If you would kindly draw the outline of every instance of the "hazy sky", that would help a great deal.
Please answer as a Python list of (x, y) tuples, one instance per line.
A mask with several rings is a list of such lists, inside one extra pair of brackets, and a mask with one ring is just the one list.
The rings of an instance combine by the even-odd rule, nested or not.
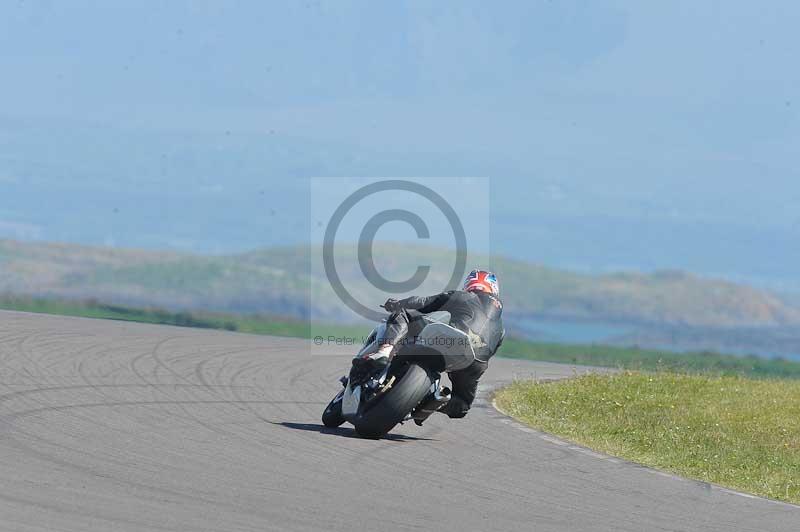
[(795, 2), (442, 2), (90, 2), (3, 2), (0, 13), (0, 236), (219, 251), (299, 241), (308, 236), (307, 177), (323, 175), (409, 175), (486, 176), (492, 178), (492, 218), (499, 252), (584, 269), (682, 267), (733, 276), (800, 278), (796, 240), (800, 233), (800, 133), (799, 4)]

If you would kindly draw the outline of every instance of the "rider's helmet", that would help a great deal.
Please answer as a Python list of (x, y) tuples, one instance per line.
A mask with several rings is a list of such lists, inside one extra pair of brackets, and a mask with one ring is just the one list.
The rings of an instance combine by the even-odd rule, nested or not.
[(481, 291), (489, 293), (499, 298), (499, 286), (496, 275), (490, 271), (478, 269), (475, 269), (470, 272), (465, 281), (463, 289), (466, 291)]

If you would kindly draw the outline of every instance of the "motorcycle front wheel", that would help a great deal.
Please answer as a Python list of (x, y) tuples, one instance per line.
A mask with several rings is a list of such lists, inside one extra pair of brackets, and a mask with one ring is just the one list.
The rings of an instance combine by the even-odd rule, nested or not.
[(326, 407), (322, 415), (322, 421), (325, 427), (332, 428), (338, 427), (345, 422), (342, 412), (342, 397), (344, 392), (340, 391)]

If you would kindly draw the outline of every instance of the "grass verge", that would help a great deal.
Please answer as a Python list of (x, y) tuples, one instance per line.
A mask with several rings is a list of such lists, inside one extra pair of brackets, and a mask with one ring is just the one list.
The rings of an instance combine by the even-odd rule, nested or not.
[[(745, 357), (708, 352), (674, 353), (656, 350), (602, 345), (576, 345), (533, 342), (511, 337), (504, 342), (499, 354), (505, 357), (583, 365), (590, 365), (639, 370), (668, 370), (693, 373), (707, 373), (761, 377), (800, 378), (800, 363), (781, 359), (768, 359), (751, 356)], [(0, 295), (0, 309), (95, 318), (111, 319), (236, 331), (248, 333), (306, 338), (322, 336), (327, 344), (330, 338), (348, 338), (358, 345), (370, 327), (316, 323), (280, 316), (261, 314), (250, 315), (215, 313), (203, 311), (175, 312), (154, 308), (138, 308), (106, 304), (94, 300), (80, 301), (47, 299), (8, 295)]]
[(617, 375), (591, 375), (550, 383), (518, 382), (498, 392), (495, 399), (499, 407), (510, 415), (534, 427), (599, 451), (663, 470), (771, 498), (800, 504), (800, 381), (689, 374), (625, 372)]
[(362, 336), (370, 332), (363, 327), (333, 324), (315, 323), (289, 317), (266, 314), (237, 314), (202, 311), (170, 311), (158, 308), (143, 308), (109, 304), (93, 300), (66, 300), (7, 295), (0, 295), (0, 310), (7, 310), (90, 318), (107, 319), (198, 328), (216, 329), (255, 334), (304, 338), (311, 338), (318, 335), (325, 337), (346, 337), (360, 340)]

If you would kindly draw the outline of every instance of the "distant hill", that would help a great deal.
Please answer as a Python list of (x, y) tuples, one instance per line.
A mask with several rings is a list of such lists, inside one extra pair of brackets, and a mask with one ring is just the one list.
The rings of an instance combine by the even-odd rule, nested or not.
[[(0, 293), (83, 299), (92, 298), (112, 303), (158, 306), (173, 309), (204, 309), (232, 312), (261, 312), (344, 321), (352, 319), (330, 288), (318, 262), (319, 250), (298, 247), (266, 249), (235, 255), (211, 256), (50, 243), (26, 243), (0, 239)], [(470, 264), (491, 264), (500, 277), (507, 312), (517, 317), (540, 317), (629, 322), (651, 325), (718, 327), (800, 326), (800, 310), (785, 299), (751, 287), (697, 276), (681, 271), (587, 275), (501, 258), (477, 257), (470, 257)], [(435, 291), (445, 285), (452, 270), (452, 251), (387, 243), (375, 245), (377, 269), (389, 279), (406, 279), (419, 264), (433, 264), (429, 280), (418, 292)], [(382, 301), (382, 294), (364, 282), (352, 246), (337, 246), (337, 266), (344, 283), (359, 301), (375, 306)]]

